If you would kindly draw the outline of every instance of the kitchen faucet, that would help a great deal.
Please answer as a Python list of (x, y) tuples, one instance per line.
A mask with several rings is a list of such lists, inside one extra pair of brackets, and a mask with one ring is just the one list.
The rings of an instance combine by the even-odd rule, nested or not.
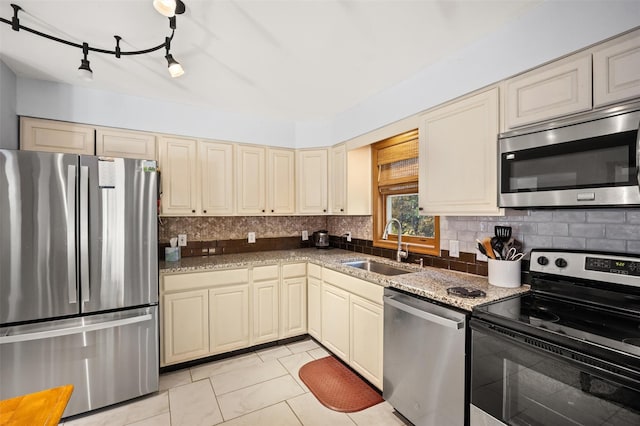
[(388, 239), (389, 229), (392, 223), (395, 222), (397, 223), (398, 231), (398, 238), (397, 236), (398, 243), (396, 257), (397, 262), (401, 262), (403, 258), (408, 258), (408, 251), (404, 251), (401, 246), (402, 244), (402, 226), (399, 220), (395, 218), (391, 218), (385, 226), (383, 234), (382, 239), (386, 240)]

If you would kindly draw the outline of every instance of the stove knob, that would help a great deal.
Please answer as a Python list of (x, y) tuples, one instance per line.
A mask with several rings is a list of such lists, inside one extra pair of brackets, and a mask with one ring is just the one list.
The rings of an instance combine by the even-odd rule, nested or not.
[(564, 268), (567, 266), (567, 262), (566, 260), (562, 258), (559, 258), (555, 260), (555, 265), (559, 268)]
[(541, 256), (537, 258), (537, 263), (540, 265), (544, 266), (548, 264), (549, 263), (549, 259), (548, 258), (544, 256)]

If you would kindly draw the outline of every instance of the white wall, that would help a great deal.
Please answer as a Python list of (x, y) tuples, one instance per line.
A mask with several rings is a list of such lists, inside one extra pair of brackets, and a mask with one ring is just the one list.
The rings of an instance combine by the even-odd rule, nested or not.
[(626, 31), (638, 25), (640, 14), (640, 0), (624, 0), (562, 1), (554, 0), (544, 2), (516, 21), (400, 83), (325, 121), (303, 122), (272, 121), (255, 117), (236, 115), (189, 106), (55, 83), (18, 78), (17, 114), (76, 122), (266, 145), (297, 147), (326, 146), (349, 140), (357, 145), (374, 142), (387, 133), (396, 134), (412, 128), (413, 120), (406, 118), (444, 102)]
[(215, 139), (275, 146), (293, 146), (295, 142), (295, 130), (294, 123), (286, 121), (276, 121), (204, 109), (188, 105), (173, 103), (94, 89), (19, 77), (17, 111), (20, 115), (105, 126)]
[(17, 93), (16, 84), (16, 76), (10, 68), (0, 61), (0, 148), (9, 149), (16, 149), (19, 147), (18, 134), (18, 122), (16, 112)]

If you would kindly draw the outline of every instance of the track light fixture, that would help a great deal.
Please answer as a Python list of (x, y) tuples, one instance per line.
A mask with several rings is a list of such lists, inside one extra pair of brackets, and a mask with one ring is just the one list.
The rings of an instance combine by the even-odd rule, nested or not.
[(181, 0), (154, 0), (153, 3), (154, 8), (163, 15), (169, 17), (169, 27), (171, 31), (171, 36), (165, 37), (165, 42), (147, 49), (132, 51), (122, 51), (120, 47), (121, 36), (115, 35), (116, 45), (114, 50), (103, 49), (92, 47), (85, 41), (81, 44), (60, 38), (28, 27), (21, 24), (18, 15), (22, 8), (15, 4), (11, 4), (13, 11), (13, 16), (11, 20), (0, 17), (0, 22), (11, 25), (12, 29), (17, 32), (23, 30), (41, 37), (66, 45), (82, 49), (83, 57), (78, 71), (80, 76), (86, 80), (92, 80), (93, 75), (88, 58), (89, 51), (99, 53), (113, 55), (117, 58), (124, 56), (131, 56), (147, 54), (166, 48), (166, 53), (165, 58), (168, 62), (169, 71), (171, 76), (175, 78), (184, 74), (184, 70), (178, 61), (176, 61), (170, 53), (170, 44), (175, 34), (176, 26), (176, 14), (181, 14), (185, 12), (186, 8), (184, 4)]

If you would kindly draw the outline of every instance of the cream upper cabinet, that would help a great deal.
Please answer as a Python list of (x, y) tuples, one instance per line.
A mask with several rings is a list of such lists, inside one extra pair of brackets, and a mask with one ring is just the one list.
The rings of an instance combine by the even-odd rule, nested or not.
[(230, 143), (219, 142), (215, 141), (201, 140), (199, 143), (198, 159), (200, 167), (201, 199), (201, 213), (204, 215), (232, 215), (234, 211), (235, 178), (234, 173), (234, 154), (235, 146)]
[(181, 362), (209, 355), (209, 303), (207, 290), (195, 290), (163, 295), (162, 299), (162, 339), (163, 345), (162, 361), (163, 365)]
[(510, 79), (506, 83), (505, 108), (507, 129), (555, 118), (592, 109), (592, 58), (590, 53), (581, 53), (536, 69)]
[(384, 322), (383, 307), (362, 298), (356, 295), (350, 295), (350, 362), (355, 369), (373, 384), (382, 390), (383, 380), (383, 328)]
[(66, 153), (85, 155), (94, 155), (95, 151), (95, 131), (93, 127), (73, 123), (25, 117), (20, 117), (20, 146), (21, 150), (43, 151)]
[(239, 145), (237, 148), (237, 160), (236, 164), (237, 184), (237, 213), (248, 215), (259, 215), (266, 213), (266, 184), (265, 180), (266, 172), (266, 148), (247, 145)]
[(640, 97), (640, 29), (631, 33), (596, 47), (593, 52), (593, 75), (594, 106), (598, 107)]
[(156, 136), (150, 133), (131, 131), (103, 128), (96, 128), (96, 155), (101, 156), (155, 160), (157, 159), (156, 150)]
[(313, 150), (302, 150), (298, 151), (296, 164), (297, 176), (297, 204), (298, 212), (302, 214), (322, 214), (327, 213), (328, 207), (328, 193), (327, 189), (328, 167), (328, 156), (327, 149), (317, 149)]
[(435, 215), (499, 215), (503, 213), (497, 206), (497, 145), (498, 123), (498, 89), (494, 88), (470, 97), (431, 111), (423, 116), (419, 131), (419, 206), (422, 214)]
[(277, 340), (279, 336), (279, 289), (280, 285), (279, 265), (255, 266), (252, 271), (253, 278), (251, 287), (252, 297), (252, 303), (251, 310), (253, 319), (251, 345)]
[(347, 214), (347, 152), (345, 144), (333, 146), (330, 150), (329, 173), (330, 191), (330, 214)]
[(283, 149), (269, 148), (267, 151), (267, 168), (266, 172), (267, 180), (267, 209), (269, 214), (291, 214), (295, 213), (295, 151), (290, 149)]
[(372, 186), (371, 179), (371, 146), (366, 146), (351, 150), (346, 150), (346, 145), (342, 144), (332, 147), (329, 165), (330, 199), (330, 213), (336, 215), (371, 215), (371, 190)]
[(199, 198), (197, 152), (198, 141), (194, 139), (164, 137), (159, 137), (159, 165), (161, 173), (162, 192), (161, 201), (161, 215), (195, 215), (199, 210), (198, 202)]
[(308, 264), (307, 287), (307, 323), (308, 333), (313, 337), (320, 341), (322, 340), (321, 323), (322, 316), (321, 305), (322, 267), (314, 264), (310, 263)]

